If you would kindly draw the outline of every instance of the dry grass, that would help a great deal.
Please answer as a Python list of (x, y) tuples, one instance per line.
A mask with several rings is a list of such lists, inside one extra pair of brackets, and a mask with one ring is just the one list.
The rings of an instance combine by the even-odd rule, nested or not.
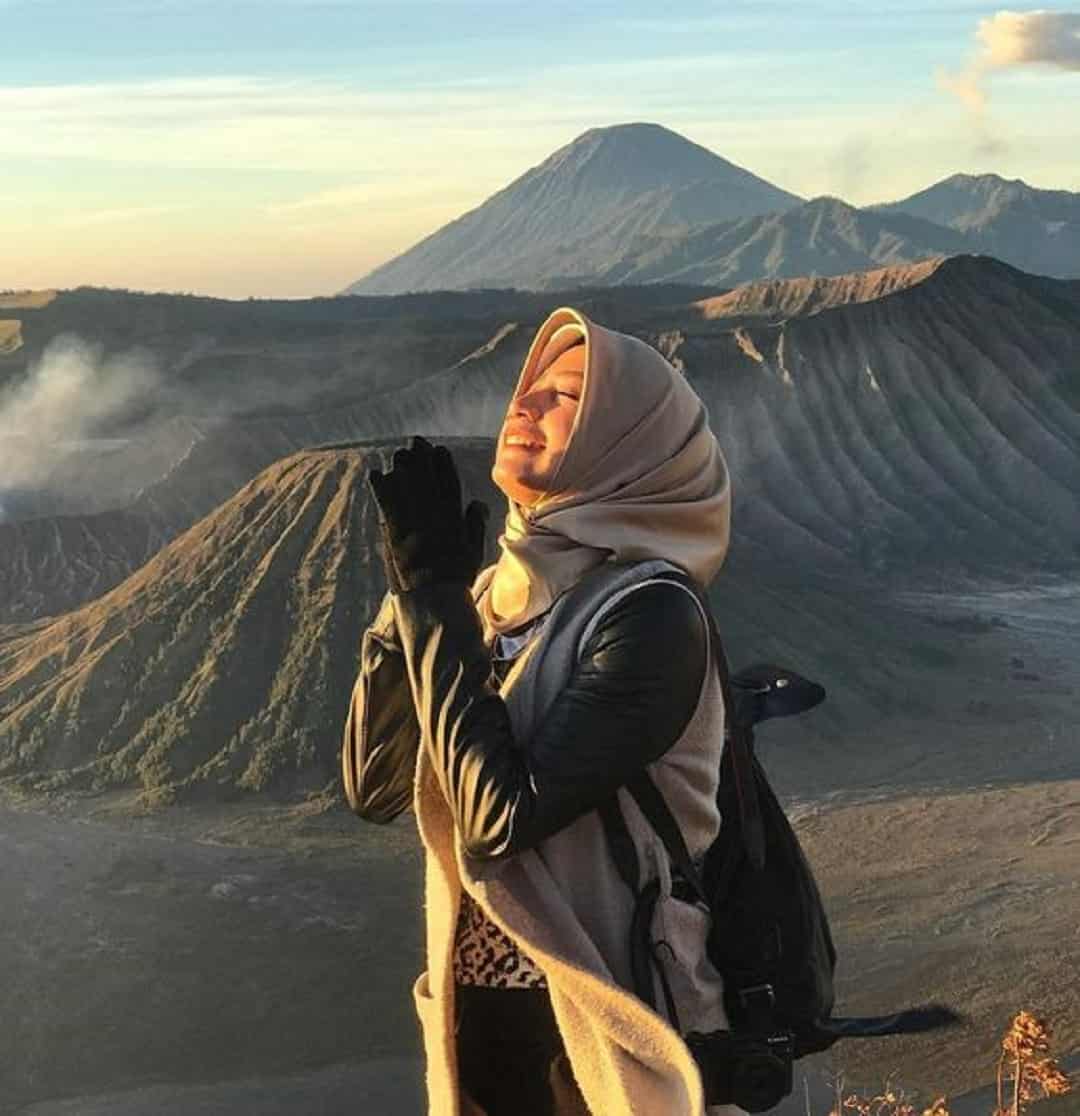
[[(1045, 1097), (1063, 1095), (1071, 1091), (1071, 1083), (1050, 1054), (1050, 1033), (1048, 1023), (1030, 1013), (1022, 1011), (1014, 1019), (1002, 1042), (1002, 1049), (997, 1072), (997, 1107), (994, 1116), (1018, 1116), (1026, 1103), (1038, 1098), (1039, 1092)], [(1010, 1075), (1012, 1079), (1012, 1097), (1008, 1109), (1003, 1103), (1003, 1084)]]
[[(997, 1071), (997, 1104), (990, 1116), (1021, 1116), (1033, 1101), (1069, 1094), (1074, 1087), (1070, 1077), (1063, 1072), (1050, 1052), (1050, 1027), (1046, 1020), (1026, 1011), (1021, 1011), (1014, 1018), (1002, 1039)], [(854, 1110), (860, 1116), (950, 1116), (946, 1095), (939, 1096), (927, 1107), (919, 1109), (902, 1089), (896, 1088), (887, 1080), (880, 1094), (868, 1099), (856, 1093), (845, 1096), (843, 1092), (843, 1077), (836, 1081), (837, 1099), (828, 1116), (846, 1116), (845, 1110)]]
[(16, 319), (0, 319), (0, 356), (17, 351), (22, 346), (21, 321)]

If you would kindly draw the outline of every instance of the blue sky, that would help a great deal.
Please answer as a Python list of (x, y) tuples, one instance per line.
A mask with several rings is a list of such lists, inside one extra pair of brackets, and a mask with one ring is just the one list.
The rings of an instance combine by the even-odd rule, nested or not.
[[(956, 171), (993, 171), (1041, 186), (1080, 189), (1080, 70), (1031, 65), (999, 68), (981, 80), (988, 102), (979, 116), (941, 85), (940, 74), (961, 72), (977, 54), (976, 28), (1000, 9), (975, 3), (743, 2), (672, 4), (666, 19), (657, 3), (382, 0), (0, 0), (0, 198), (5, 228), (0, 288), (91, 284), (224, 295), (302, 297), (334, 292), (482, 201), (589, 128), (638, 120), (659, 123), (800, 195), (838, 194), (857, 205), (900, 197)], [(1042, 1), (1013, 11), (1077, 11)]]

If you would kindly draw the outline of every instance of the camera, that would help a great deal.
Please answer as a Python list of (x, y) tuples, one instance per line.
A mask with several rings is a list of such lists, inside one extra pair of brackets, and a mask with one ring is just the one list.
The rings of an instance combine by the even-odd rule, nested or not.
[(765, 1036), (719, 1030), (707, 1033), (691, 1031), (686, 1037), (686, 1041), (701, 1071), (707, 1105), (734, 1104), (751, 1113), (764, 1112), (776, 1106), (793, 1088), (794, 1036), (787, 1031)]

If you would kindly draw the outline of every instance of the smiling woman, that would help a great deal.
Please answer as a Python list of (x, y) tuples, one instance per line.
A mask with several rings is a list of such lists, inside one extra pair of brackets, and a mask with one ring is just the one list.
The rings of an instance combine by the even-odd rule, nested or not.
[(647, 767), (694, 857), (702, 857), (720, 830), (717, 795), (725, 706), (710, 647), (705, 589), (720, 568), (729, 542), (730, 492), (727, 468), (700, 397), (660, 352), (639, 338), (602, 327), (572, 307), (559, 307), (538, 328), (507, 409), (491, 474), (508, 499), (498, 561), (482, 569), (483, 518), (478, 500), (461, 510), (461, 487), (450, 452), (418, 438), (368, 481), (378, 508), (389, 593), (367, 633), (343, 743), (343, 780), (351, 807), (366, 820), (386, 823), (412, 802), (426, 853), (425, 908), (428, 965), (412, 989), (424, 1042), (431, 1116), (741, 1116), (735, 1105), (707, 1103), (702, 1075), (682, 1033), (726, 1028), (722, 978), (705, 956), (706, 916), (672, 892), (673, 872), (659, 836), (639, 814), (625, 819), (636, 860), (661, 895), (647, 932), (672, 950), (666, 966), (636, 973), (629, 945), (637, 892), (615, 870), (600, 816)]
[(573, 431), (583, 390), (586, 353), (584, 339), (578, 334), (575, 340), (548, 365), (527, 388), (520, 390), (511, 401), (498, 442), (492, 476), (496, 483), (510, 498), (527, 507), (534, 507), (553, 487)]

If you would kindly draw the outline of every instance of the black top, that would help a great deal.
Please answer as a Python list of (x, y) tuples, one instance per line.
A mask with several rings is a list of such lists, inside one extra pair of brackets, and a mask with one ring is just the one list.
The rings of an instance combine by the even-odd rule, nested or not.
[(515, 740), (505, 704), (496, 689), (511, 660), (495, 664), (483, 642), (481, 622), (467, 586), (442, 582), (399, 595), (401, 631), (380, 642), (364, 665), (355, 687), (344, 742), (355, 772), (351, 806), (364, 819), (386, 824), (411, 804), (416, 753), (422, 735), (469, 855), (494, 860), (534, 846), (600, 804), (646, 764), (659, 758), (681, 735), (696, 707), (707, 662), (708, 632), (693, 597), (677, 585), (656, 582), (629, 593), (601, 617), (569, 679), (530, 741)]

